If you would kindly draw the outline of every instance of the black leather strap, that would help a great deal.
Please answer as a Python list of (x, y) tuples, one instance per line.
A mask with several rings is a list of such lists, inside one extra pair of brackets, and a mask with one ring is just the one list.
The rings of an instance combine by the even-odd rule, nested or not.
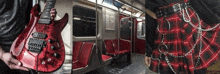
[(164, 8), (156, 10), (156, 15), (158, 18), (164, 16), (172, 15), (173, 13), (181, 11), (181, 9), (187, 8), (190, 7), (190, 3), (188, 2), (184, 3), (177, 3), (172, 6), (171, 6)]

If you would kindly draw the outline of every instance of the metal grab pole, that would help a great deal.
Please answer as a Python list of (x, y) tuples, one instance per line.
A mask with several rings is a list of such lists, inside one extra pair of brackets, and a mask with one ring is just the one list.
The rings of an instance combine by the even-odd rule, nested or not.
[(98, 15), (97, 10), (97, 0), (96, 1), (96, 6), (95, 4), (96, 10), (96, 52), (98, 52), (98, 36), (97, 38), (98, 34), (98, 17), (97, 13)]
[[(131, 59), (132, 50), (133, 48), (132, 49), (133, 41), (133, 29), (132, 31), (133, 27), (133, 22), (132, 13), (133, 9), (132, 6), (131, 6), (131, 13), (130, 17), (131, 21), (131, 33), (130, 31), (131, 39), (130, 37), (131, 41), (130, 45), (131, 43), (130, 49), (131, 47), (130, 51), (131, 51), (129, 55), (130, 55), (130, 59)], [(132, 3), (130, 4), (133, 5), (133, 0), (130, 2)], [(130, 60), (130, 61), (131, 61), (132, 60)]]
[[(118, 28), (118, 38), (117, 36), (118, 42), (118, 52), (120, 49), (120, 24), (121, 26), (120, 17), (120, 8), (118, 7), (117, 6), (118, 10), (118, 17), (119, 15), (118, 23), (119, 21)], [(119, 51), (117, 56), (118, 58), (119, 55)]]

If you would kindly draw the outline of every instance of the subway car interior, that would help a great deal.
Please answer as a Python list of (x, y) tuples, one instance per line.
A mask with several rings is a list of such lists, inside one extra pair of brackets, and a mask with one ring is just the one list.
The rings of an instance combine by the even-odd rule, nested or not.
[[(148, 11), (145, 7), (145, 0), (56, 0), (56, 4), (55, 7), (57, 11), (57, 17), (54, 19), (60, 19), (65, 13), (69, 13), (69, 20), (67, 25), (62, 32), (63, 40), (64, 38), (65, 52), (65, 61), (61, 68), (53, 73), (70, 74), (156, 74), (148, 69), (148, 67), (145, 63), (145, 36), (147, 39), (147, 34), (145, 34), (145, 30), (146, 30), (145, 26), (148, 22), (145, 22), (145, 15), (149, 15)], [(215, 71), (219, 71), (220, 64), (218, 62), (216, 67), (216, 65), (207, 69), (211, 72)], [(44, 7), (44, 2), (47, 0), (33, 0), (35, 5), (37, 3), (41, 4), (41, 7)]]
[(73, 54), (72, 59), (73, 57), (72, 72), (74, 74), (79, 74), (83, 73), (90, 74), (139, 74), (144, 72), (147, 67), (144, 63), (145, 43), (145, 18), (145, 13), (140, 8), (145, 6), (140, 4), (144, 2), (144, 0), (140, 0), (138, 4), (135, 2), (132, 3), (139, 5), (139, 10), (137, 7), (135, 8), (128, 3), (126, 4), (122, 2), (130, 2), (127, 0), (123, 0), (119, 1), (113, 0), (80, 0), (78, 1), (74, 1), (78, 3), (73, 6), (73, 44)]

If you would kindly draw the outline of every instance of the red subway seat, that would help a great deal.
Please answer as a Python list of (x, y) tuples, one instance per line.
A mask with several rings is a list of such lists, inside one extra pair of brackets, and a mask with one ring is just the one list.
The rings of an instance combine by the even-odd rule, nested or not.
[(115, 54), (115, 49), (113, 45), (112, 40), (104, 40), (106, 51), (108, 54)]
[(77, 62), (79, 53), (80, 53), (83, 42), (78, 42), (78, 41), (74, 43), (73, 52), (72, 60), (73, 62)]
[[(127, 41), (119, 39), (119, 42), (118, 39), (112, 39), (114, 40), (108, 39), (110, 40), (104, 40), (106, 50), (107, 54), (113, 55), (122, 54), (129, 53), (130, 51), (131, 45), (129, 41)], [(118, 46), (119, 44), (119, 48)]]
[(107, 55), (102, 54), (101, 57), (102, 55), (102, 60), (105, 61), (112, 59), (112, 57)]
[(121, 40), (119, 40), (120, 42), (120, 51), (123, 52), (127, 53), (130, 52), (131, 47), (131, 43), (128, 41), (119, 39)]
[(75, 70), (87, 67), (88, 65), (89, 59), (93, 49), (94, 45), (93, 43), (85, 42), (84, 42), (81, 48), (81, 52), (79, 53), (78, 60), (75, 64), (74, 62), (72, 66), (73, 70)]

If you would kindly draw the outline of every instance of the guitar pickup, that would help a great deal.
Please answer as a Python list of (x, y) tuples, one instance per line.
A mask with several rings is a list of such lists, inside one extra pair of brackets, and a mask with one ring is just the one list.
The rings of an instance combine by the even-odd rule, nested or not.
[(44, 46), (45, 47), (47, 43), (47, 42), (43, 40), (32, 38), (31, 37), (28, 43), (28, 51), (29, 51), (37, 53), (41, 52)]
[(43, 33), (35, 32), (31, 35), (35, 38), (38, 38), (43, 39), (47, 38), (47, 34)]

